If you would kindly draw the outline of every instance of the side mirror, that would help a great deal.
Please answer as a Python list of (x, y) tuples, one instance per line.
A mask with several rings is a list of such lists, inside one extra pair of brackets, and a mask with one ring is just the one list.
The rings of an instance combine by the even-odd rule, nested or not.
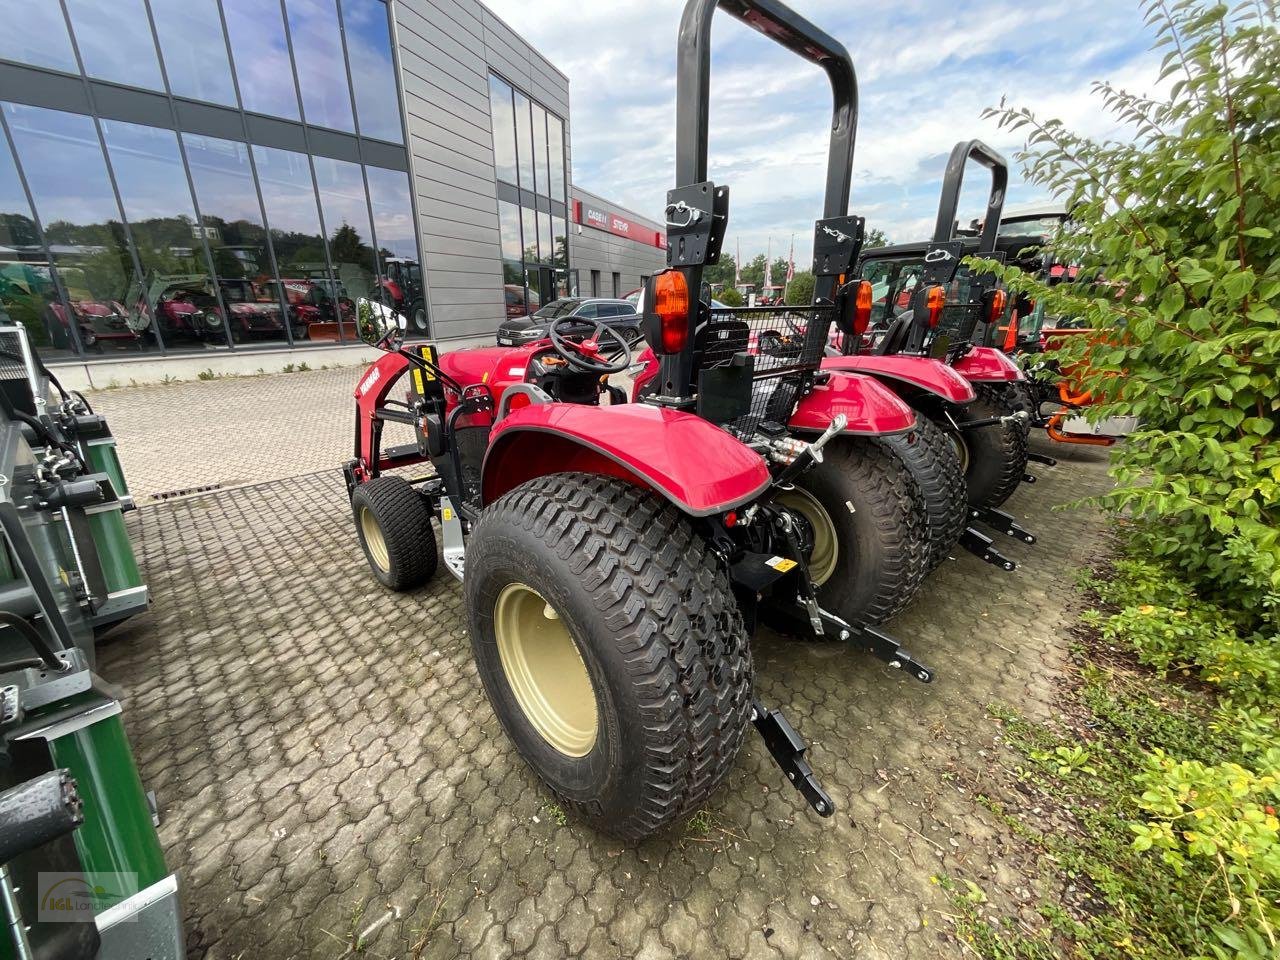
[(384, 346), (387, 341), (403, 334), (407, 327), (407, 318), (387, 305), (361, 297), (357, 302), (356, 307), (358, 333), (361, 341), (373, 346)]

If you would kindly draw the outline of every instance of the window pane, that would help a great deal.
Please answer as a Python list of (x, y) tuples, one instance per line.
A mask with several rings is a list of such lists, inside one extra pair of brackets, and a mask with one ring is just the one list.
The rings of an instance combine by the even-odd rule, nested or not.
[(278, 3), (258, 0), (222, 0), (242, 101), (245, 109), (268, 115), (297, 120), (299, 116), (297, 93), (292, 73), (281, 10)]
[(389, 302), (410, 320), (410, 334), (427, 334), (428, 328), (422, 273), (418, 258), (417, 239), (411, 204), (408, 175), (403, 172), (368, 166), (366, 171), (380, 260), (385, 281), (380, 288), (384, 302)]
[(163, 84), (149, 22), (143, 0), (116, 0), (110, 4), (97, 0), (67, 0), (67, 6), (85, 69), (89, 75), (124, 84), (163, 90)]
[(503, 258), (517, 260), (522, 258), (521, 231), (521, 212), (519, 207), (506, 201), (499, 201), (498, 205), (501, 247)]
[(60, 5), (54, 2), (33, 3), (29, 0), (0, 0), (0, 23), (7, 25), (0, 33), (0, 58), (76, 73), (79, 73)]
[(122, 224), (93, 122), (85, 116), (5, 103), (4, 110), (52, 252), (56, 275), (66, 290), (71, 306), (71, 318), (58, 305), (50, 335), (53, 346), (64, 349), (72, 342), (70, 327), (73, 322), (85, 347), (93, 351), (146, 348), (143, 332), (151, 322), (145, 314), (131, 313), (125, 305), (138, 290)]
[(515, 100), (516, 124), (518, 152), (519, 186), (532, 192), (534, 189), (533, 164), (533, 150), (530, 113), (530, 100), (519, 91), (515, 91)]
[(568, 239), (566, 219), (553, 216), (552, 220), (553, 236), (553, 263), (560, 267), (568, 267)]
[(211, 253), (231, 337), (240, 342), (285, 340), (284, 311), (270, 261), (270, 254), (246, 144), (186, 134), (182, 136), (200, 210), (204, 237)]
[(255, 146), (251, 149), (256, 162), (272, 241), (276, 254), (282, 286), (276, 290), (287, 299), (295, 339), (339, 340), (341, 323), (353, 323), (355, 311), (348, 305), (339, 303), (326, 264), (324, 239), (321, 231), (316, 195), (306, 155), (278, 149)]
[(548, 114), (549, 167), (550, 173), (550, 197), (561, 202), (566, 201), (565, 184), (565, 154), (564, 129), (562, 121), (556, 116)]
[(236, 102), (221, 24), (215, 0), (151, 0), (151, 7), (171, 89), (175, 95), (235, 106)]
[(521, 207), (523, 234), (523, 241), (525, 245), (523, 249), (523, 259), (533, 262), (538, 260), (537, 229), (535, 210), (527, 207)]
[(539, 211), (537, 215), (538, 221), (538, 231), (540, 251), (540, 259), (544, 262), (549, 262), (553, 256), (553, 250), (550, 219), (549, 215)]
[(334, 0), (287, 0), (288, 21), (307, 123), (351, 132), (355, 132), (348, 81), (344, 61), (336, 8)]
[(518, 261), (512, 261), (508, 260), (503, 263), (504, 277), (505, 314), (508, 319), (522, 317), (529, 313), (524, 282), (524, 272), (522, 264)]
[[(366, 195), (360, 165), (345, 161), (316, 157), (314, 161), (322, 211), (329, 239), (329, 256), (337, 283), (332, 292), (341, 306), (340, 321), (344, 323), (354, 316), (355, 301), (364, 298), (376, 298), (379, 292)], [(354, 326), (343, 331), (346, 337), (356, 338)]]
[(64, 337), (60, 347), (54, 347), (53, 334), (62, 328), (59, 320), (62, 310), (56, 291), (48, 258), (40, 241), (32, 213), (7, 144), (0, 137), (0, 309), (7, 313), (10, 320), (26, 327), (30, 341), (46, 358), (59, 359), (71, 356), (73, 347)]
[(535, 152), (536, 180), (536, 193), (549, 197), (547, 134), (547, 115), (545, 109), (534, 103), (533, 108), (533, 137)]
[(408, 175), (404, 172), (368, 166), (366, 172), (373, 210), (375, 234), (382, 257), (392, 256), (416, 261), (418, 250), (409, 189)]
[(213, 282), (209, 274), (189, 188), (178, 147), (177, 136), (173, 131), (104, 119), (103, 132), (124, 210), (144, 274), (144, 284), (137, 295), (146, 305), (137, 312), (152, 315), (166, 347), (186, 348), (225, 343), (225, 332)]
[(516, 161), (515, 117), (512, 99), (512, 88), (498, 77), (491, 75), (489, 81), (495, 164), (497, 179), (513, 184), (517, 184)]
[(390, 36), (387, 4), (378, 0), (342, 0), (342, 13), (361, 135), (399, 143), (404, 142)]

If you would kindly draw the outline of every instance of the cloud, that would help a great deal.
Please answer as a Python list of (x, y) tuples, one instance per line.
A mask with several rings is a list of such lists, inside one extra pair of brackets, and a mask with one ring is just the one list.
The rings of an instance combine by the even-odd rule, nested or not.
[[(931, 230), (945, 160), (955, 141), (978, 137), (1012, 158), (1024, 139), (981, 119), (982, 110), (1005, 98), (1092, 136), (1115, 136), (1118, 130), (1090, 89), (1094, 80), (1110, 80), (1136, 91), (1153, 91), (1159, 67), (1136, 1), (1086, 0), (1032, 4), (1010, 0), (980, 0), (944, 6), (933, 0), (794, 0), (795, 9), (847, 45), (858, 70), (861, 102), (851, 208), (898, 240), (919, 239)], [(487, 5), (570, 77), (573, 181), (641, 214), (657, 218), (674, 178), (675, 40), (682, 4), (673, 0), (582, 5), (578, 0), (486, 0)], [(709, 176), (732, 189), (728, 246), (740, 241), (744, 258), (763, 252), (770, 236), (777, 256), (795, 235), (797, 260), (802, 267), (810, 256), (813, 222), (821, 210), (831, 104), (826, 75), (728, 16), (717, 15), (714, 31)], [(976, 169), (962, 197), (962, 220), (977, 215), (985, 206), (985, 185)], [(1018, 204), (1045, 199), (1040, 190), (1022, 183), (1015, 170), (1008, 203)]]

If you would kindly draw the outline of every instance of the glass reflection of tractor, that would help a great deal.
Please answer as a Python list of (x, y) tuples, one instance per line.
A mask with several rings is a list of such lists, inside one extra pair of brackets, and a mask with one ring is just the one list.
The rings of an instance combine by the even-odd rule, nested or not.
[[(344, 285), (324, 278), (304, 277), (282, 280), (284, 297), (289, 307), (289, 320), (295, 340), (338, 341), (344, 327), (347, 334), (353, 333), (356, 316), (355, 302), (348, 296)], [(276, 290), (275, 282), (264, 285), (269, 289)]]
[(379, 301), (408, 318), (412, 332), (424, 334), (428, 331), (428, 324), (421, 267), (416, 261), (406, 258), (388, 257), (383, 260), (386, 273), (378, 279)]
[(228, 325), (232, 340), (238, 343), (253, 340), (285, 340), (285, 324), (279, 300), (271, 293), (272, 283), (259, 285), (248, 279), (225, 279), (219, 279), (219, 289), (226, 308)]
[(223, 341), (225, 336), (221, 313), (211, 292), (211, 283), (206, 273), (181, 275), (149, 275), (145, 293), (130, 297), (136, 313), (141, 317), (152, 316), (161, 338), (167, 344), (188, 341)]
[(8, 312), (11, 320), (24, 326), (33, 345), (40, 346), (51, 345), (51, 331), (46, 320), (45, 305), (58, 298), (49, 263), (18, 261), (0, 261), (0, 302)]
[(96, 299), (83, 270), (75, 267), (60, 267), (57, 271), (66, 291), (69, 312), (60, 300), (52, 300), (46, 307), (46, 320), (52, 345), (59, 349), (74, 349), (74, 341), (70, 330), (72, 323), (76, 325), (81, 344), (86, 349), (102, 352), (105, 345), (131, 347), (144, 347), (142, 333), (131, 321), (129, 313), (121, 303), (113, 299)]

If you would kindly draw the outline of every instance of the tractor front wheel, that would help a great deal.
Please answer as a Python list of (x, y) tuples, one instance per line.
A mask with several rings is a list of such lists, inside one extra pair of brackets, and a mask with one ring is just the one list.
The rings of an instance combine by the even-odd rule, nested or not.
[(837, 438), (825, 446), (824, 461), (798, 479), (795, 494), (783, 494), (778, 501), (803, 517), (812, 529), (810, 567), (821, 605), (852, 624), (879, 623), (893, 616), (911, 600), (927, 573), (928, 551), (925, 506), (919, 484), (890, 448), (877, 439)]
[(438, 564), (436, 540), (426, 502), (408, 482), (397, 476), (379, 476), (357, 487), (351, 500), (358, 539), (374, 576), (385, 586), (396, 591), (405, 591), (421, 586), (434, 575)]
[(558, 474), (530, 480), (485, 509), (467, 544), (465, 589), (473, 654), (490, 703), (515, 748), (566, 808), (605, 831), (629, 839), (641, 839), (696, 810), (727, 774), (741, 745), (749, 719), (752, 670), (748, 639), (724, 568), (684, 516), (664, 500), (620, 480), (584, 474)]

